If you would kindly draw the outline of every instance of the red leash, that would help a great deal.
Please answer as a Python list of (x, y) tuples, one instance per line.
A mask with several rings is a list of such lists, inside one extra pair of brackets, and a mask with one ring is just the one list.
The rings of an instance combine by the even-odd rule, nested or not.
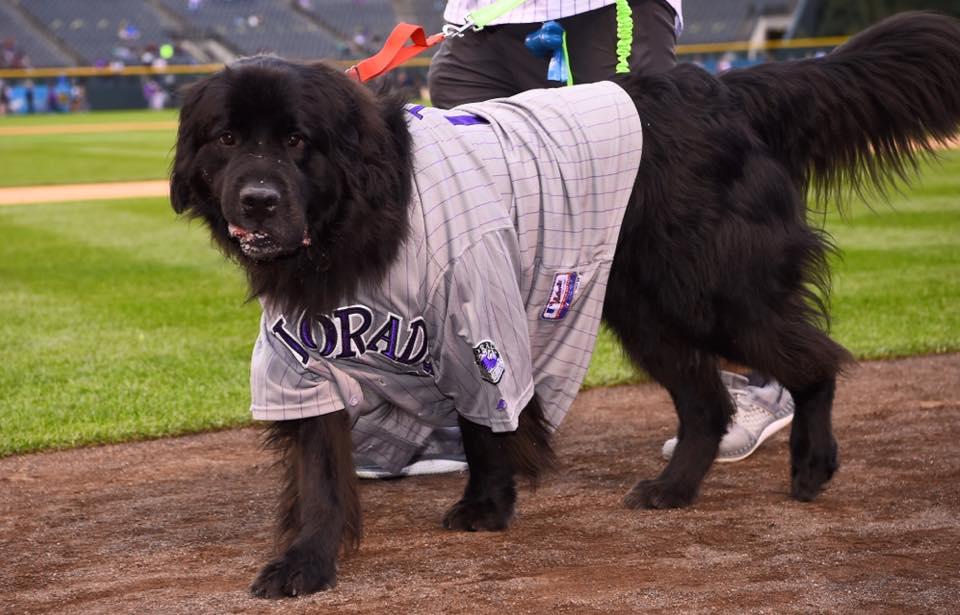
[[(347, 69), (346, 74), (362, 83), (381, 75), (404, 63), (425, 50), (442, 42), (448, 35), (452, 35), (456, 30), (435, 34), (428, 37), (421, 26), (405, 23), (399, 23), (393, 30), (379, 52)], [(413, 42), (408, 47), (407, 42)]]

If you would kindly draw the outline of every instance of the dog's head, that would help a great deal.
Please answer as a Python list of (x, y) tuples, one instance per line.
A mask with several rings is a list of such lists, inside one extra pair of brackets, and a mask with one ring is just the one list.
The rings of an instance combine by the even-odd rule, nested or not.
[(397, 100), (377, 97), (333, 68), (322, 64), (299, 64), (265, 56), (243, 59), (190, 87), (184, 97), (171, 179), (171, 201), (175, 211), (204, 219), (221, 248), (248, 271), (253, 294), (268, 294), (288, 305), (323, 308), (303, 305), (304, 285), (326, 289), (326, 295), (347, 293), (365, 278), (384, 272), (404, 235), (409, 194), (409, 140)]

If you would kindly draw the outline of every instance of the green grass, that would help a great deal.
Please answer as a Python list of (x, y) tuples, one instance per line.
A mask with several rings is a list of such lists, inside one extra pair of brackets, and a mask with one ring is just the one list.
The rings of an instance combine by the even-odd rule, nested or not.
[(129, 122), (174, 121), (178, 118), (176, 111), (169, 110), (159, 111), (139, 110), (137, 111), (101, 111), (82, 113), (43, 114), (4, 116), (0, 117), (0, 128), (11, 126), (35, 126)]
[(175, 221), (165, 199), (0, 208), (0, 334), (4, 359), (0, 371), (0, 455), (46, 448), (167, 435), (239, 424), (247, 422), (247, 373), (251, 347), (257, 331), (258, 305), (244, 305), (243, 279), (209, 245), (208, 234), (198, 225)]
[(3, 168), (0, 178), (0, 187), (19, 186), (161, 179), (167, 177), (176, 130), (164, 131), (122, 132), (114, 131), (98, 134), (0, 135), (0, 158)]
[[(113, 130), (95, 133), (24, 135), (0, 135), (0, 160), (2, 164), (0, 175), (0, 187), (161, 179), (167, 177), (176, 131), (171, 128), (153, 131), (135, 131)], [(57, 126), (79, 124), (165, 122), (176, 121), (177, 116), (175, 111), (120, 111), (116, 112), (101, 112), (0, 117), (0, 130), (6, 127)]]
[[(212, 248), (205, 229), (176, 219), (163, 198), (112, 202), (0, 207), (0, 404), (0, 456), (42, 449), (161, 436), (248, 423), (248, 360), (257, 329), (258, 306), (244, 303), (243, 277)], [(833, 307), (835, 336), (863, 359), (960, 350), (960, 152), (950, 152), (941, 166), (929, 169), (913, 191), (873, 210), (854, 204), (845, 220), (831, 213), (826, 224), (844, 254), (835, 264)], [(111, 146), (77, 155), (74, 142), (61, 140), (56, 148), (37, 136), (20, 144), (22, 161), (13, 164), (7, 155), (9, 136), (0, 138), (3, 181), (9, 181), (11, 168), (19, 178), (43, 176), (39, 167), (50, 165), (63, 182), (89, 181), (91, 169), (100, 167), (103, 179), (117, 179), (120, 171), (137, 167), (132, 155), (114, 156)], [(639, 379), (608, 334), (602, 334), (587, 380), (587, 386), (619, 384)], [(142, 139), (164, 133), (143, 133), (123, 145), (166, 157), (170, 142), (148, 144)], [(73, 168), (70, 158), (87, 159)], [(105, 142), (103, 134), (85, 144)], [(97, 157), (106, 163), (95, 167)]]

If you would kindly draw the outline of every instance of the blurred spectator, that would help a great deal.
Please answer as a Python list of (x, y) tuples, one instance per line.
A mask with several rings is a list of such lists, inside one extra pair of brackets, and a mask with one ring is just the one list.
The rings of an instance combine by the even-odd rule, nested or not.
[(63, 111), (57, 92), (56, 85), (52, 80), (47, 85), (46, 110), (52, 113), (58, 113)]
[(6, 38), (0, 45), (0, 67), (12, 67), (14, 59), (17, 53), (16, 41), (11, 38)]
[(6, 38), (0, 45), (0, 68), (31, 68), (31, 63), (30, 58), (23, 49), (19, 47), (15, 39), (11, 38)]
[(146, 46), (145, 46), (140, 56), (140, 63), (145, 66), (151, 66), (154, 62), (157, 57), (157, 47), (151, 44)]
[(138, 40), (141, 35), (139, 28), (135, 25), (126, 21), (122, 21), (118, 30), (117, 35), (121, 40), (125, 41)]
[(70, 88), (70, 95), (69, 109), (71, 112), (82, 111), (88, 111), (89, 107), (87, 103), (85, 87), (81, 84), (75, 81)]
[(165, 107), (168, 96), (166, 91), (156, 80), (150, 79), (145, 82), (143, 88), (144, 99), (146, 99), (148, 108), (156, 111), (161, 110)]
[(355, 32), (353, 39), (353, 43), (358, 51), (364, 51), (366, 46), (367, 38), (366, 34), (363, 29), (358, 28)]
[(733, 56), (728, 53), (723, 55), (717, 63), (716, 68), (716, 73), (723, 73), (730, 70), (733, 66)]
[(34, 84), (32, 80), (28, 80), (24, 83), (25, 93), (25, 107), (26, 113), (31, 114), (35, 113), (36, 110), (34, 97), (35, 95), (34, 88)]
[(10, 103), (10, 92), (8, 87), (4, 81), (0, 78), (0, 116), (6, 115), (9, 111)]

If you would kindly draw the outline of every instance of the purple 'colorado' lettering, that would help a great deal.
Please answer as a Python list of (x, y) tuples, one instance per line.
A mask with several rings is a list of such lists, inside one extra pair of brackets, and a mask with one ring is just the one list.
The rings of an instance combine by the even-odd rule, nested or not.
[[(336, 358), (352, 358), (364, 354), (367, 350), (363, 334), (370, 329), (373, 319), (373, 315), (370, 309), (361, 305), (355, 305), (334, 310), (333, 316), (339, 319), (341, 338), (341, 351)], [(353, 330), (351, 319), (354, 315), (361, 316), (361, 323), (357, 329)]]
[[(377, 352), (395, 361), (400, 322), (400, 318), (394, 314), (390, 313), (387, 320), (373, 336), (371, 340), (367, 343), (367, 349), (371, 351)], [(378, 347), (381, 342), (386, 342), (386, 348), (382, 350)]]
[[(409, 365), (417, 364), (426, 357), (428, 344), (426, 325), (422, 317), (418, 317), (412, 321), (408, 327), (409, 335), (401, 355), (395, 360), (401, 363)], [(420, 346), (414, 351), (418, 341), (420, 341)], [(418, 339), (421, 337), (422, 332), (422, 340)]]
[[(395, 362), (407, 365), (418, 365), (428, 358), (428, 333), (424, 319), (418, 316), (405, 326), (404, 318), (390, 311), (384, 319), (376, 317), (371, 309), (364, 305), (356, 304), (335, 309), (330, 316), (321, 315), (314, 319), (302, 314), (293, 332), (287, 331), (285, 319), (278, 318), (270, 330), (302, 364), (306, 365), (311, 357), (325, 357), (331, 359), (348, 359), (360, 357), (369, 352), (377, 353)], [(433, 372), (430, 365), (424, 365), (424, 371), (429, 375)]]
[(284, 328), (285, 324), (285, 320), (281, 317), (276, 321), (271, 329), (274, 334), (291, 352), (304, 366), (308, 363), (309, 357), (307, 350), (301, 346), (293, 336)]
[(339, 336), (336, 326), (327, 316), (320, 316), (316, 322), (319, 326), (323, 334), (323, 348), (319, 347), (314, 334), (314, 328), (310, 319), (304, 314), (301, 318), (300, 323), (298, 328), (300, 340), (305, 347), (316, 351), (321, 356), (326, 357), (333, 353), (336, 348)]

